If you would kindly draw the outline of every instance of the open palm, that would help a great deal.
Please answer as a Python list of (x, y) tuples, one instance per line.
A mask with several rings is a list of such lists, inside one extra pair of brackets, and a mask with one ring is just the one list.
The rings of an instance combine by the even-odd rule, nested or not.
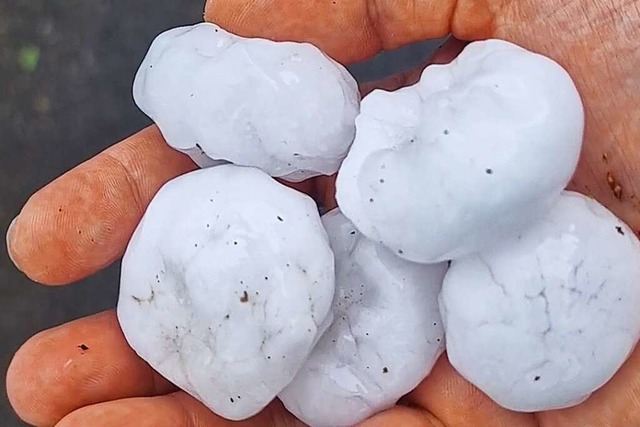
[[(210, 0), (204, 17), (239, 35), (312, 42), (343, 64), (363, 60), (385, 49), (450, 33), (460, 39), (471, 40), (492, 37), (505, 39), (555, 59), (570, 71), (583, 95), (587, 114), (585, 149), (572, 187), (599, 200), (636, 230), (640, 229), (639, 180), (635, 178), (640, 160), (640, 150), (633, 145), (640, 130), (640, 0), (325, 0), (321, 1), (261, 0)], [(9, 370), (7, 384), (10, 401), (22, 419), (37, 426), (126, 426), (183, 427), (241, 425), (259, 427), (297, 425), (297, 421), (276, 402), (252, 419), (236, 424), (217, 417), (204, 406), (159, 376), (127, 346), (113, 311), (107, 311), (35, 335), (18, 351)], [(195, 168), (189, 159), (167, 147), (156, 127), (151, 127), (114, 146), (62, 176), (32, 196), (8, 232), (9, 253), (17, 266), (33, 280), (48, 285), (62, 285), (81, 280), (120, 258), (133, 231), (154, 194), (166, 181)], [(636, 351), (613, 379), (585, 403), (570, 409), (534, 414), (516, 413), (500, 408), (454, 371), (443, 355), (429, 377), (395, 407), (363, 423), (367, 426), (577, 426), (640, 425), (640, 352)], [(331, 178), (318, 178), (295, 186), (329, 207), (334, 204)], [(417, 73), (410, 72), (379, 84), (390, 89), (415, 81)], [(448, 61), (462, 46), (454, 40), (432, 60)]]

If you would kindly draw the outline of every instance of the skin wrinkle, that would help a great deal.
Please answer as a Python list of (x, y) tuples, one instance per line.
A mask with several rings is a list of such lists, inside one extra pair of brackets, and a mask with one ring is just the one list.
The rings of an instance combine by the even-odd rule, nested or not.
[(380, 47), (384, 46), (384, 42), (382, 39), (380, 29), (377, 24), (380, 22), (379, 9), (379, 0), (375, 0), (367, 1), (369, 0), (364, 0), (364, 7), (366, 11), (366, 14), (368, 21), (373, 28), (373, 36), (377, 39), (377, 43)]
[(131, 196), (130, 198), (133, 202), (133, 206), (137, 211), (137, 215), (142, 216), (146, 208), (145, 198), (141, 195), (139, 187), (135, 184), (138, 180), (135, 179), (135, 172), (132, 171), (130, 167), (117, 157), (107, 151), (104, 155), (111, 159), (121, 169)]

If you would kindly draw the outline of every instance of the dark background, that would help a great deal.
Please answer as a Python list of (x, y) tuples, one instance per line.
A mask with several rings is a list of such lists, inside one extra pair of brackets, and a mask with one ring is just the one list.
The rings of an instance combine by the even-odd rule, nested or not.
[[(30, 194), (60, 174), (112, 144), (149, 124), (149, 120), (137, 110), (130, 93), (133, 76), (153, 37), (169, 27), (194, 23), (201, 20), (204, 0), (0, 0), (0, 231), (4, 232)], [(3, 237), (0, 258), (0, 364), (1, 368), (0, 427), (24, 426), (14, 415), (6, 398), (4, 374), (13, 353), (28, 337), (41, 330), (116, 305), (118, 270), (117, 264), (77, 285), (60, 288), (48, 288), (34, 284), (15, 269), (6, 254), (5, 241)], [(433, 47), (434, 42), (405, 48), (352, 67), (351, 71), (361, 81), (375, 79), (420, 62)]]

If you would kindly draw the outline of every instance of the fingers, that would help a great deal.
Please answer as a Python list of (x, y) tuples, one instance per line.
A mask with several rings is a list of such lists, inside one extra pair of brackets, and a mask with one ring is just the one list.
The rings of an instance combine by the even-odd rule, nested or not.
[(68, 415), (58, 423), (55, 427), (76, 427), (80, 426), (103, 427), (203, 427), (286, 427), (303, 426), (293, 416), (288, 413), (280, 403), (276, 401), (258, 415), (248, 420), (240, 422), (232, 422), (217, 416), (200, 403), (184, 392), (177, 392), (168, 395), (155, 397), (123, 399), (84, 407)]
[(450, 38), (441, 46), (435, 51), (433, 55), (420, 65), (410, 70), (403, 72), (379, 81), (369, 82), (360, 85), (360, 90), (362, 97), (376, 89), (382, 89), (392, 91), (402, 87), (413, 85), (418, 82), (424, 69), (429, 65), (434, 64), (445, 64), (449, 63), (456, 58), (468, 43), (464, 41), (454, 38)]
[(485, 3), (472, 0), (335, 0), (308, 2), (293, 2), (289, 0), (208, 0), (205, 10), (205, 20), (215, 23), (236, 34), (280, 40), (305, 41), (313, 43), (335, 59), (346, 64), (363, 60), (373, 56), (383, 49), (390, 49), (414, 42), (444, 36), (450, 32), (452, 22), (459, 22), (454, 17), (457, 8), (467, 13), (462, 22), (476, 27), (487, 26), (488, 12), (477, 6), (470, 10), (468, 4)]
[(152, 197), (165, 182), (194, 168), (193, 163), (185, 156), (169, 148), (156, 127), (150, 127), (112, 147), (63, 175), (34, 194), (28, 201), (9, 229), (7, 236), (8, 251), (16, 266), (34, 281), (52, 285), (61, 285), (82, 279), (109, 265), (122, 254), (130, 237)]
[[(414, 427), (446, 427), (444, 424), (429, 412), (419, 408), (411, 408), (404, 406), (397, 406), (387, 411), (380, 413), (360, 424), (359, 427), (387, 427), (391, 426)], [(478, 425), (477, 427), (482, 427)]]
[(331, 176), (324, 176), (316, 178), (314, 182), (315, 183), (314, 192), (318, 204), (323, 210), (327, 212), (337, 207), (337, 203), (335, 196), (336, 191), (335, 186), (337, 175), (333, 175)]
[(280, 178), (276, 178), (276, 182), (277, 181), (281, 184), (300, 192), (310, 195), (311, 197), (315, 197), (314, 193), (315, 187), (314, 179), (310, 179), (300, 182), (291, 182), (284, 180)]
[(71, 322), (38, 334), (25, 343), (15, 355), (7, 374), (7, 391), (10, 402), (19, 416), (28, 423), (39, 426), (53, 425), (70, 412), (86, 405), (134, 396), (151, 396), (170, 392), (174, 387), (167, 381), (163, 379), (135, 354), (125, 341), (113, 310)]
[[(640, 14), (634, 1), (579, 1), (561, 2), (550, 0), (344, 0), (305, 2), (294, 2), (287, 0), (208, 0), (204, 19), (218, 24), (235, 33), (274, 39), (312, 42), (337, 60), (346, 64), (367, 59), (383, 49), (392, 48), (415, 41), (444, 36), (449, 33), (462, 40), (476, 40), (490, 37), (504, 39), (555, 59), (566, 67), (576, 82), (585, 102), (587, 122), (584, 151), (571, 188), (593, 196), (636, 230), (640, 230), (640, 155), (635, 142), (640, 131), (640, 117), (633, 114), (640, 100), (640, 80), (636, 77), (640, 62), (636, 42), (640, 36)], [(597, 68), (592, 64), (604, 64)]]
[(636, 349), (630, 358), (609, 382), (602, 388), (597, 391), (583, 404), (570, 408), (561, 410), (544, 412), (537, 415), (544, 427), (576, 426), (611, 427), (640, 425), (640, 350)]
[(430, 375), (411, 393), (402, 399), (403, 403), (422, 408), (430, 412), (446, 426), (457, 426), (481, 427), (485, 426), (498, 427), (509, 427), (516, 426), (521, 427), (538, 426), (533, 415), (513, 412), (500, 407), (492, 401), (484, 394), (460, 376), (453, 368), (448, 361), (446, 355), (442, 355)]

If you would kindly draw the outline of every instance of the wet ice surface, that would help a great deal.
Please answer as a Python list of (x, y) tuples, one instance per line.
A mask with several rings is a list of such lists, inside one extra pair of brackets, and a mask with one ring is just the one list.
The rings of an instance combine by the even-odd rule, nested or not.
[(464, 376), (504, 407), (519, 411), (536, 411), (566, 407), (579, 403), (611, 378), (631, 352), (640, 335), (640, 287), (637, 282), (640, 272), (640, 244), (632, 231), (593, 199), (567, 191), (546, 217), (526, 231), (489, 250), (453, 262), (445, 278), (440, 305), (447, 336), (447, 352), (452, 365)]
[(421, 265), (401, 259), (381, 245), (366, 239), (337, 209), (323, 216), (323, 222), (329, 236), (336, 260), (336, 290), (333, 303), (334, 322), (321, 339), (308, 360), (292, 382), (278, 395), (289, 411), (312, 427), (329, 426), (351, 426), (395, 404), (399, 398), (417, 386), (426, 376), (443, 350), (444, 345), (443, 330), (438, 309), (437, 298), (447, 264)]
[(452, 64), (428, 66), (418, 84), (393, 92), (375, 91), (363, 99), (354, 143), (338, 174), (337, 201), (344, 214), (370, 239), (381, 242), (401, 257), (418, 262), (442, 261), (472, 253), (518, 231), (549, 209), (567, 184), (577, 164), (583, 136), (583, 112), (580, 97), (569, 75), (555, 62), (503, 41), (490, 40), (470, 44)]
[(121, 291), (118, 306), (118, 317), (127, 340), (137, 353), (162, 375), (204, 403), (217, 414), (230, 419), (244, 419), (260, 411), (290, 381), (309, 355), (312, 347), (331, 319), (330, 310), (334, 287), (334, 261), (327, 237), (313, 201), (306, 196), (283, 186), (256, 169), (228, 165), (196, 171), (171, 181), (155, 197), (132, 238), (122, 263)]
[(300, 181), (313, 176), (333, 174), (337, 171), (353, 140), (355, 132), (355, 118), (359, 110), (359, 94), (356, 82), (346, 69), (310, 44), (242, 38), (229, 33), (214, 24), (203, 23), (192, 26), (172, 29), (157, 37), (140, 67), (134, 83), (134, 97), (139, 107), (156, 122), (170, 146), (188, 154), (201, 166), (210, 166), (211, 159), (260, 168), (271, 175), (293, 181)]

